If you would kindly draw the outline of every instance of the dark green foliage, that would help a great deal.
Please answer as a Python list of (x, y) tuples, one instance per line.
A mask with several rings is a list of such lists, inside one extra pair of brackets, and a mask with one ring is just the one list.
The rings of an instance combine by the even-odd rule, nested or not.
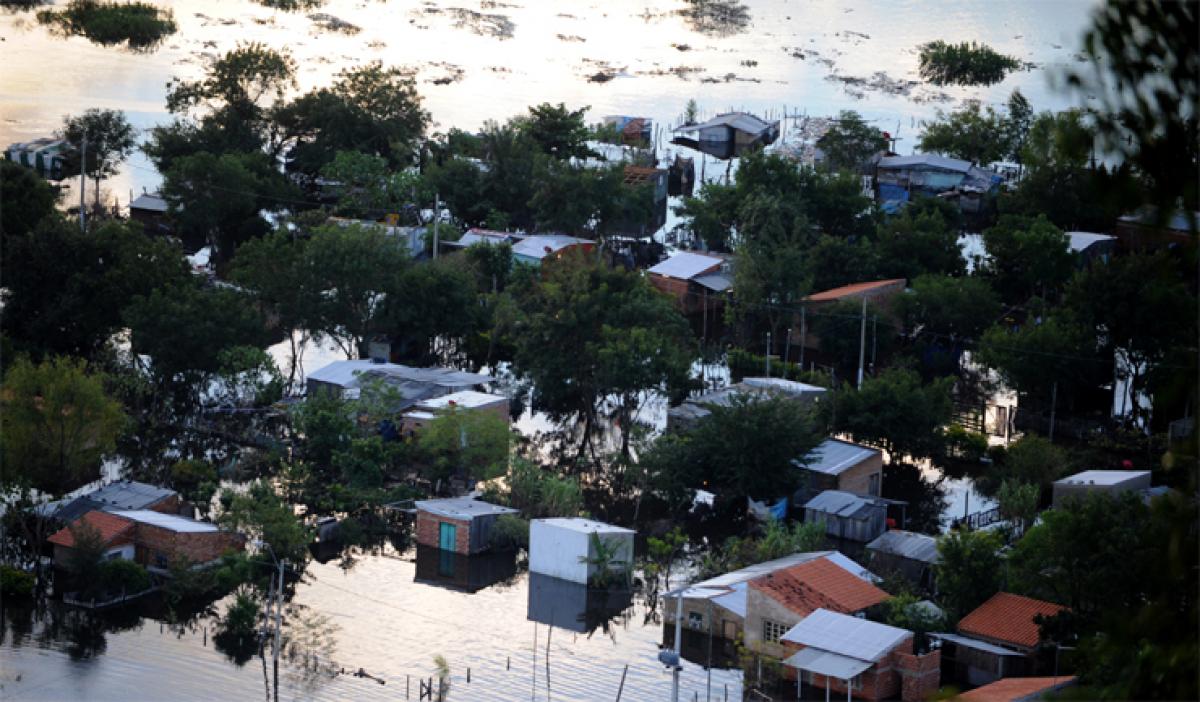
[(36, 580), (33, 574), (25, 572), (8, 564), (0, 564), (0, 593), (5, 599), (14, 598), (26, 598), (32, 595)]
[(990, 106), (984, 107), (977, 101), (967, 101), (962, 108), (948, 114), (939, 110), (938, 119), (932, 122), (922, 122), (923, 129), (917, 146), (924, 152), (932, 152), (985, 165), (996, 161), (1017, 157), (1029, 122), (1028, 103), (1015, 90), (1008, 104), (1009, 113), (999, 112)]
[(524, 458), (515, 458), (511, 463), (506, 483), (510, 489), (505, 500), (509, 506), (520, 510), (526, 518), (573, 517), (579, 514), (583, 505), (582, 491), (576, 478), (560, 475), (556, 472)]
[(114, 595), (123, 593), (130, 594), (140, 593), (150, 587), (151, 581), (149, 574), (144, 567), (134, 561), (117, 558), (113, 560), (108, 560), (101, 564), (99, 570), (100, 582), (105, 592)]
[(862, 354), (867, 373), (874, 373), (871, 365), (875, 360), (887, 358), (897, 347), (899, 324), (889, 309), (881, 309), (869, 303), (866, 309), (866, 336), (864, 349), (862, 339), (863, 306), (861, 301), (845, 300), (829, 305), (824, 305), (808, 314), (808, 328), (820, 341), (820, 349), (823, 356), (828, 358), (838, 378), (843, 380), (856, 378), (860, 355)]
[(0, 233), (6, 252), (13, 238), (19, 237), (31, 231), (40, 223), (55, 211), (55, 194), (51, 186), (39, 177), (34, 170), (5, 159), (0, 159), (0, 202), (4, 203), (0, 211)]
[(96, 0), (71, 0), (63, 11), (44, 10), (37, 13), (38, 21), (66, 35), (81, 35), (98, 44), (107, 45), (126, 44), (133, 50), (149, 50), (157, 47), (165, 37), (174, 33), (177, 28), (171, 11), (144, 2), (104, 2)]
[(1026, 435), (1009, 446), (1004, 453), (1001, 461), (976, 483), (976, 487), (985, 495), (995, 495), (1004, 482), (1012, 480), (1021, 484), (1037, 486), (1041, 490), (1047, 490), (1053, 481), (1070, 473), (1072, 469), (1068, 454), (1065, 450), (1036, 435)]
[(983, 240), (988, 256), (984, 273), (993, 279), (993, 285), (1004, 301), (1013, 304), (1022, 304), (1035, 295), (1043, 299), (1054, 297), (1074, 272), (1074, 259), (1068, 247), (1069, 238), (1042, 215), (1035, 219), (1006, 215), (1001, 217), (997, 224), (983, 232)]
[(489, 539), (491, 548), (495, 550), (504, 551), (524, 549), (528, 549), (530, 524), (528, 520), (511, 514), (506, 514), (500, 516), (491, 527)]
[(275, 556), (294, 564), (303, 564), (308, 558), (308, 545), (314, 540), (312, 530), (304, 525), (295, 512), (292, 506), (283, 500), (267, 482), (257, 481), (244, 492), (236, 493), (227, 489), (221, 494), (222, 510), (216, 521), (223, 526), (243, 533), (253, 540), (260, 540), (270, 547)]
[[(136, 227), (109, 222), (84, 235), (75, 224), (52, 216), (27, 235), (5, 237), (0, 273), (4, 280), (2, 328), (17, 346), (37, 356), (45, 354), (68, 354), (94, 359), (123, 325), (122, 314), (136, 296), (148, 295), (153, 289), (190, 282), (187, 267), (177, 248), (166, 241), (145, 236)], [(9, 209), (7, 200), (4, 206), (6, 216)]]
[(999, 299), (985, 280), (975, 277), (956, 277), (932, 275), (920, 275), (911, 282), (911, 292), (898, 301), (905, 328), (912, 332), (919, 331), (941, 337), (973, 339), (998, 319), (1001, 309)]
[(946, 630), (944, 618), (921, 606), (917, 597), (909, 593), (904, 593), (888, 599), (885, 603), (884, 623), (913, 632), (916, 652), (921, 653), (927, 651), (928, 644), (927, 633)]
[(951, 621), (957, 621), (991, 597), (1000, 589), (1002, 580), (1002, 561), (998, 552), (1002, 544), (996, 533), (985, 531), (965, 531), (955, 530), (940, 538), (938, 542), (940, 561), (934, 568), (941, 601)]
[(874, 155), (887, 149), (888, 144), (880, 130), (866, 123), (857, 112), (843, 110), (830, 128), (817, 142), (817, 147), (824, 152), (826, 159), (825, 163), (830, 169), (855, 173), (860, 172)]
[(207, 461), (192, 459), (185, 459), (177, 462), (170, 468), (171, 486), (185, 498), (197, 506), (203, 513), (207, 512), (210, 503), (218, 488), (219, 478), (216, 467)]
[(923, 274), (962, 275), (965, 271), (965, 264), (958, 239), (959, 233), (939, 210), (927, 207), (919, 208), (908, 207), (896, 216), (890, 217), (880, 224), (877, 231), (874, 252), (878, 262), (876, 272), (878, 276), (889, 278), (904, 278), (911, 280)]
[(836, 430), (849, 432), (856, 440), (882, 447), (896, 460), (904, 456), (927, 457), (940, 455), (943, 444), (941, 428), (950, 422), (952, 407), (950, 391), (953, 384), (953, 378), (941, 378), (931, 383), (924, 383), (915, 371), (891, 367), (877, 376), (865, 379), (859, 391), (845, 384), (833, 398)]
[(826, 534), (824, 523), (793, 523), (789, 525), (777, 520), (769, 520), (762, 536), (755, 538), (730, 537), (702, 557), (700, 564), (698, 578), (709, 578), (755, 564), (788, 556), (793, 554), (814, 551), (824, 547)]
[[(73, 154), (76, 158), (73, 166), (68, 168), (68, 172), (85, 172), (94, 177), (96, 201), (99, 202), (100, 194), (99, 181), (117, 174), (120, 165), (133, 151), (136, 146), (136, 131), (126, 118), (124, 112), (116, 110), (103, 110), (92, 108), (80, 115), (66, 117), (60, 134), (77, 152)], [(85, 140), (87, 147), (87, 164), (78, 163), (78, 158)]]
[(1112, 358), (1100, 352), (1095, 332), (1068, 314), (1056, 313), (1039, 321), (1032, 319), (1015, 328), (999, 324), (990, 328), (982, 336), (978, 349), (978, 359), (987, 366), (996, 369), (1005, 383), (1023, 395), (1041, 398), (1048, 403), (1054, 383), (1058, 383), (1058, 400), (1068, 407), (1071, 398), (1107, 380), (1111, 382)]
[(812, 290), (817, 291), (827, 290), (855, 283), (876, 279), (881, 266), (876, 246), (868, 239), (861, 237), (841, 237), (822, 234), (806, 252), (806, 267), (812, 274)]
[(709, 415), (700, 420), (696, 427), (684, 434), (672, 433), (662, 437), (642, 456), (641, 463), (658, 489), (672, 502), (687, 502), (695, 489), (705, 489), (727, 499), (749, 496), (758, 499), (772, 499), (793, 493), (800, 485), (801, 471), (791, 461), (805, 457), (820, 441), (823, 429), (800, 403), (783, 399), (760, 400), (740, 396), (729, 406), (713, 406)]
[(998, 53), (988, 46), (974, 42), (969, 43), (949, 44), (939, 39), (919, 46), (919, 71), (924, 79), (936, 85), (989, 85), (1000, 82), (1008, 72), (1022, 69), (1023, 64), (1016, 58)]
[(538, 145), (542, 152), (557, 159), (584, 158), (596, 155), (585, 143), (591, 137), (584, 118), (589, 106), (576, 110), (568, 110), (562, 102), (556, 106), (549, 103), (543, 103), (529, 108), (529, 116), (521, 122), (522, 128)]

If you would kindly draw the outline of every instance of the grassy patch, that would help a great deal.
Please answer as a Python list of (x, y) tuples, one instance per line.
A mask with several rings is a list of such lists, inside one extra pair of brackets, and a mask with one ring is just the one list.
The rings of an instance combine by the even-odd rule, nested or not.
[(171, 11), (140, 2), (122, 3), (91, 0), (72, 0), (64, 10), (44, 10), (37, 13), (38, 21), (65, 35), (76, 35), (83, 36), (96, 43), (104, 45), (126, 44), (134, 50), (147, 50), (154, 47), (164, 38), (178, 30)]
[(937, 40), (919, 46), (919, 68), (922, 78), (936, 85), (989, 85), (1000, 82), (1008, 72), (1025, 69), (1029, 66), (1014, 57), (998, 53), (990, 47), (976, 42), (952, 44)]

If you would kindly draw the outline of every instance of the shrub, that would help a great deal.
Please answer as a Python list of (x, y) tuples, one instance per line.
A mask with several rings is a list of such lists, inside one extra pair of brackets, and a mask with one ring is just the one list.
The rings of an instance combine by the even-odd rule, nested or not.
[(957, 84), (962, 85), (989, 85), (1000, 82), (1008, 72), (1022, 69), (1025, 65), (1016, 58), (999, 53), (986, 45), (973, 42), (969, 43), (951, 44), (938, 40), (919, 46), (919, 69), (922, 77), (935, 85)]
[(0, 565), (0, 594), (6, 598), (21, 598), (28, 597), (32, 594), (35, 584), (35, 577), (31, 574), (14, 567), (6, 565)]
[(111, 45), (126, 43), (132, 49), (150, 49), (177, 29), (171, 11), (140, 2), (122, 3), (93, 0), (72, 0), (62, 11), (44, 10), (37, 13), (39, 23), (53, 26), (64, 34), (83, 36), (98, 44)]
[(511, 514), (506, 514), (499, 517), (493, 525), (490, 536), (490, 546), (496, 550), (506, 550), (527, 549), (529, 545), (529, 537), (530, 523), (526, 520)]
[(151, 578), (144, 567), (133, 561), (121, 559), (116, 559), (103, 562), (99, 568), (101, 585), (106, 592), (113, 594), (124, 592), (130, 594), (142, 592), (151, 586)]
[(958, 425), (950, 425), (944, 433), (946, 452), (948, 456), (970, 462), (978, 462), (988, 453), (988, 444), (987, 437), (983, 434), (972, 432)]

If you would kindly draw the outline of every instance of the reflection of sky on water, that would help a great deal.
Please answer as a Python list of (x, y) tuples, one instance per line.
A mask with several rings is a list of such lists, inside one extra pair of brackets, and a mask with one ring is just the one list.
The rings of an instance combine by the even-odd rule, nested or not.
[[(440, 132), (452, 126), (473, 130), (489, 119), (502, 120), (541, 100), (591, 106), (590, 119), (613, 113), (648, 115), (664, 123), (676, 123), (688, 99), (696, 99), (705, 115), (731, 108), (824, 115), (855, 108), (901, 137), (899, 150), (910, 151), (918, 121), (968, 96), (999, 103), (1018, 85), (1037, 109), (1062, 109), (1074, 100), (1048, 84), (1045, 70), (1018, 73), (991, 87), (935, 89), (919, 85), (906, 96), (871, 90), (858, 97), (827, 77), (831, 73), (866, 78), (882, 70), (892, 79), (916, 80), (916, 44), (935, 39), (984, 41), (997, 49), (1054, 70), (1070, 64), (1087, 17), (1088, 0), (961, 1), (948, 6), (908, 0), (884, 3), (821, 1), (800, 5), (779, 0), (748, 1), (751, 21), (745, 32), (721, 37), (696, 34), (668, 3), (651, 12), (640, 0), (565, 5), (541, 2), (482, 10), (507, 16), (515, 26), (512, 39), (477, 33), (448, 12), (432, 12), (413, 4), (333, 0), (320, 10), (361, 27), (359, 34), (319, 33), (305, 13), (280, 13), (247, 1), (168, 0), (180, 29), (156, 53), (140, 54), (96, 46), (82, 38), (58, 39), (36, 24), (31, 12), (0, 15), (5, 57), (4, 79), (0, 86), (0, 144), (44, 136), (58, 126), (63, 115), (91, 107), (122, 108), (140, 129), (168, 120), (163, 108), (165, 85), (172, 77), (193, 78), (201, 74), (205, 62), (242, 42), (257, 41), (291, 50), (299, 65), (298, 80), (302, 91), (328, 83), (339, 69), (373, 60), (416, 68), (419, 88)], [(139, 155), (107, 187), (121, 199), (158, 181)], [(586, 77), (604, 69), (617, 75), (605, 84), (588, 82)], [(686, 80), (668, 72), (679, 66), (703, 69)], [(443, 86), (431, 82), (459, 73), (462, 79)], [(942, 91), (952, 102), (927, 100)]]

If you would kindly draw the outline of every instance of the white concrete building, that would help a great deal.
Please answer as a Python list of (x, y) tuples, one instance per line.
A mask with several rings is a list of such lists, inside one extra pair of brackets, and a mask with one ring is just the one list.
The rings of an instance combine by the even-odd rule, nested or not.
[(594, 560), (597, 556), (597, 539), (608, 550), (612, 550), (612, 558), (608, 561), (609, 573), (631, 573), (634, 557), (634, 530), (582, 518), (553, 518), (532, 520), (530, 529), (529, 568), (532, 572), (586, 585), (596, 578), (600, 566)]

